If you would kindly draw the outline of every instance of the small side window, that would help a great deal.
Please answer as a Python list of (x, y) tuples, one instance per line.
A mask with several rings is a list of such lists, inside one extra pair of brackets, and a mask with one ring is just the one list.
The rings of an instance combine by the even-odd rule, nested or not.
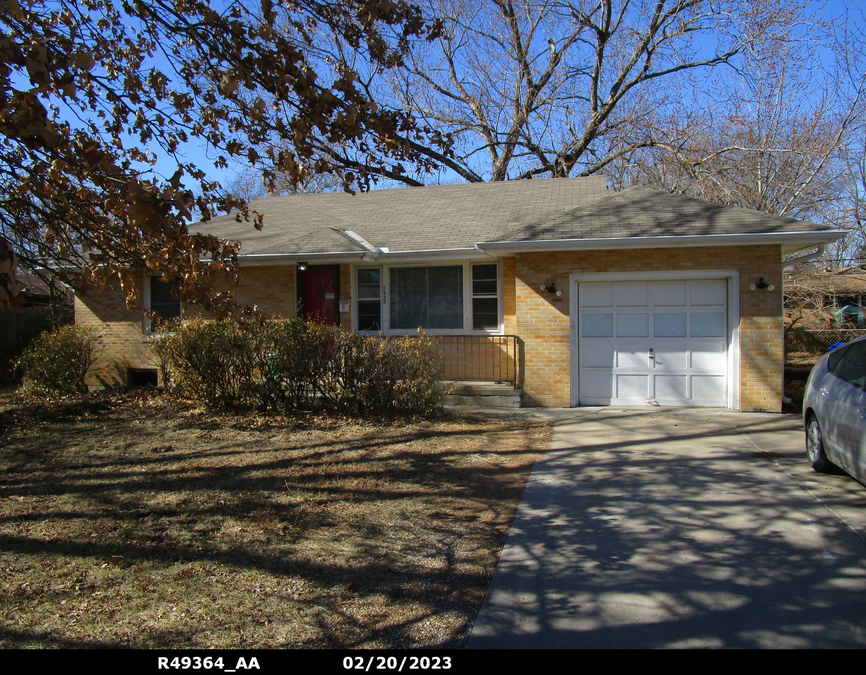
[(168, 321), (181, 318), (182, 314), (181, 303), (172, 295), (172, 289), (170, 284), (162, 281), (156, 277), (150, 277), (150, 304), (149, 308), (152, 314), (152, 324), (155, 328), (161, 321)]
[(496, 264), (481, 264), (472, 266), (472, 329), (494, 331), (499, 329), (498, 268)]
[(358, 323), (357, 330), (362, 331), (381, 331), (381, 271), (377, 269), (358, 269), (357, 274), (357, 307)]

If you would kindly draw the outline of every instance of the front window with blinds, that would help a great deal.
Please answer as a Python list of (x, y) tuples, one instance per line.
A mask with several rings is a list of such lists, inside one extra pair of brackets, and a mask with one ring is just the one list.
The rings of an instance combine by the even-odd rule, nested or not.
[(463, 266), (396, 268), (390, 269), (390, 329), (463, 329)]

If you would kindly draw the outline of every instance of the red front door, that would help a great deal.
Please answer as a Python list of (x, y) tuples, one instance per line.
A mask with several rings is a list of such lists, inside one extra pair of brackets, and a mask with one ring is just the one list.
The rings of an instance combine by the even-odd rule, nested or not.
[(320, 321), (329, 325), (335, 325), (338, 321), (338, 312), (339, 266), (312, 266), (298, 272), (299, 292), (300, 316), (306, 320)]

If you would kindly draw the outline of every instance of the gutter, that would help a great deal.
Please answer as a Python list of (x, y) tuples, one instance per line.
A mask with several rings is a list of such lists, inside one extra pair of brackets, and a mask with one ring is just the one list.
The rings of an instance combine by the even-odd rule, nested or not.
[(349, 251), (345, 252), (304, 253), (282, 254), (239, 254), (238, 259), (240, 263), (247, 262), (259, 265), (274, 265), (290, 263), (307, 262), (314, 264), (325, 264), (345, 262), (357, 262), (363, 260), (367, 252), (359, 251)]
[(237, 257), (241, 263), (245, 262), (260, 265), (276, 265), (280, 264), (306, 262), (310, 264), (324, 264), (368, 262), (378, 261), (387, 263), (396, 262), (421, 262), (433, 260), (461, 260), (478, 259), (485, 260), (490, 259), (490, 255), (476, 248), (444, 249), (390, 252), (386, 247), (377, 248), (377, 252), (362, 251), (278, 254), (241, 254)]

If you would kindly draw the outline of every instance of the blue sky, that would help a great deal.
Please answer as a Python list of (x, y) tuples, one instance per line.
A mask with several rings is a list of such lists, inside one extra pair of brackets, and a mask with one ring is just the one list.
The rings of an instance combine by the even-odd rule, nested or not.
[[(185, 145), (181, 150), (182, 156), (206, 172), (207, 176), (212, 180), (225, 184), (244, 168), (243, 163), (236, 161), (227, 169), (215, 167), (214, 163), (218, 153), (212, 150), (208, 150), (203, 143), (195, 141)], [(825, 3), (811, 3), (811, 7), (822, 12), (825, 16), (837, 19), (848, 15), (849, 26), (863, 30), (866, 29), (866, 21), (864, 21), (863, 11), (856, 3), (839, 0), (830, 0)], [(155, 168), (155, 173), (165, 179), (173, 174), (176, 168), (173, 159), (161, 156)]]

